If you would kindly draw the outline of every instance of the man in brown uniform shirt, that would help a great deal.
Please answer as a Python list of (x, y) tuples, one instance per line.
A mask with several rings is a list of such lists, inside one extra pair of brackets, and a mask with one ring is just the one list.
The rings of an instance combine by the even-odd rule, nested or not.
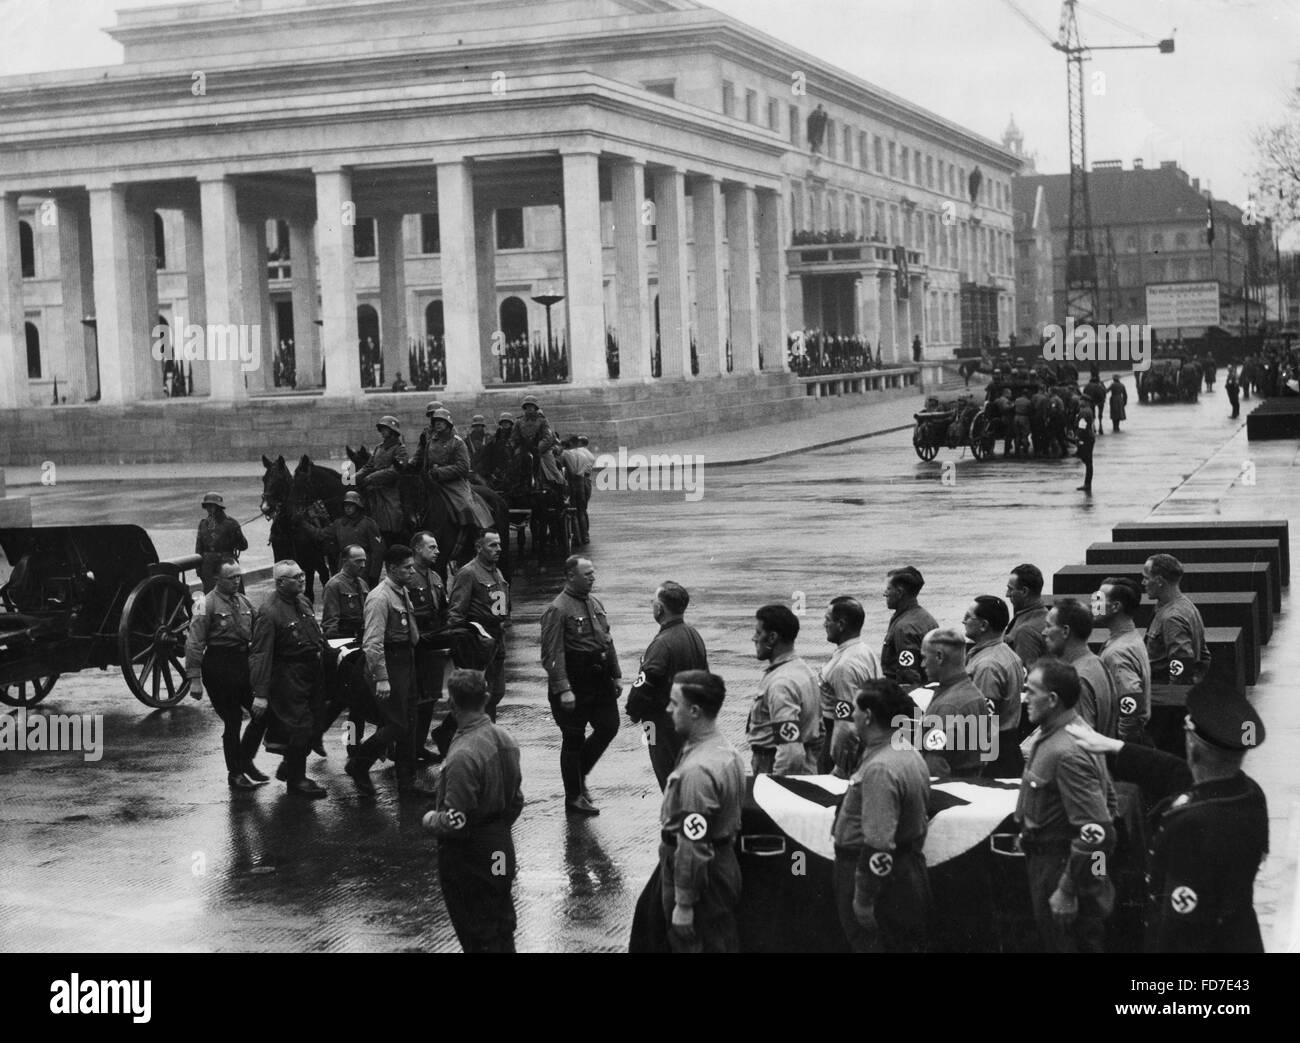
[(1143, 585), (1145, 593), (1158, 603), (1145, 637), (1151, 669), (1152, 683), (1190, 685), (1204, 678), (1209, 668), (1211, 656), (1205, 640), (1203, 621), (1195, 605), (1179, 588), (1184, 569), (1177, 559), (1167, 554), (1156, 554), (1146, 561), (1143, 567)]

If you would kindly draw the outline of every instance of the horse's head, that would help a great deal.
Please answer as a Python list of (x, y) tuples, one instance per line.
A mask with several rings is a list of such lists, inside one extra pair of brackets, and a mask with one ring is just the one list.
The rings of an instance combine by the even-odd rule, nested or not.
[(268, 518), (272, 517), (291, 499), (293, 479), (281, 454), (274, 462), (263, 455), (262, 459), (265, 469), (263, 477), (263, 489), (260, 507), (262, 514)]
[(371, 458), (371, 454), (367, 447), (363, 444), (358, 447), (355, 451), (349, 446), (345, 446), (345, 451), (348, 458), (356, 469), (363, 467)]

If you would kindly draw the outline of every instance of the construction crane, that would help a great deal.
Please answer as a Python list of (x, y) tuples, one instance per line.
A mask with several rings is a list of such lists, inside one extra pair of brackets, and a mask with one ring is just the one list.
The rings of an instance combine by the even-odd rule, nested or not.
[(1076, 8), (1081, 7), (1112, 25), (1139, 36), (1150, 37), (1076, 0), (1063, 0), (1058, 34), (1055, 39), (1013, 0), (1003, 0), (1012, 10), (1052, 47), (1066, 56), (1069, 148), (1069, 202), (1066, 259), (1066, 313), (1079, 324), (1095, 323), (1098, 313), (1097, 259), (1094, 241), (1088, 183), (1083, 64), (1095, 50), (1157, 50), (1163, 54), (1174, 53), (1175, 41), (1170, 38), (1143, 44), (1095, 46), (1084, 46), (1080, 36)]

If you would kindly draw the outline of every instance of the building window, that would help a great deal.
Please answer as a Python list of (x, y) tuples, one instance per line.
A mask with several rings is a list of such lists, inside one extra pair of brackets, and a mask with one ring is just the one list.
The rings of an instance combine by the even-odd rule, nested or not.
[(884, 173), (883, 147), (882, 140), (877, 134), (874, 139), (873, 152), (874, 150), (874, 166), (877, 173)]
[(869, 165), (869, 135), (864, 131), (859, 133), (858, 142), (859, 166), (863, 169), (867, 169)]
[(667, 80), (647, 82), (642, 85), (648, 92), (669, 98), (675, 98), (675, 80)]
[(895, 142), (891, 141), (888, 144), (888, 171), (890, 177), (897, 177), (897, 148)]
[(853, 148), (853, 132), (851, 128), (846, 126), (843, 133), (843, 159), (846, 164), (852, 164)]
[(745, 95), (745, 120), (753, 124), (757, 124), (758, 120), (758, 96), (756, 91), (750, 90), (746, 90)]
[(500, 329), (508, 343), (528, 340), (529, 331), (527, 309), (523, 300), (516, 296), (511, 296), (504, 299), (499, 306), (499, 313)]
[(874, 236), (881, 241), (887, 241), (887, 229), (885, 213), (885, 204), (877, 201), (875, 211), (875, 223), (873, 231)]
[(525, 245), (523, 208), (504, 208), (496, 211), (496, 242), (498, 250), (523, 249)]
[(421, 254), (440, 254), (440, 219), (438, 213), (425, 213), (420, 215)]
[(800, 146), (799, 131), (801, 123), (801, 117), (799, 108), (795, 105), (788, 106), (789, 126), (789, 136), (791, 144), (796, 146)]
[(733, 117), (735, 109), (735, 85), (730, 81), (724, 80), (722, 83), (722, 110), (724, 115)]
[(376, 241), (376, 224), (374, 218), (360, 217), (354, 227), (354, 258), (370, 258), (377, 256)]
[(916, 185), (922, 185), (922, 156), (918, 149), (913, 151), (913, 180)]
[(153, 212), (153, 227), (155, 244), (156, 268), (161, 270), (166, 268), (166, 253), (165, 230), (163, 219), (159, 213)]
[(901, 230), (899, 226), (899, 213), (897, 205), (891, 205), (889, 216), (889, 241), (894, 244), (899, 244), (901, 241)]
[(925, 158), (925, 175), (927, 187), (931, 189), (935, 188), (934, 168), (933, 157), (927, 155)]
[(32, 227), (27, 221), (19, 221), (21, 265), (21, 278), (34, 278), (36, 274), (34, 239)]
[(36, 325), (30, 322), (25, 322), (25, 329), (28, 378), (34, 380), (41, 380), (42, 374), (40, 343), (40, 336)]
[(425, 325), (426, 335), (430, 337), (441, 338), (445, 335), (444, 308), (442, 300), (434, 300), (427, 305), (425, 311)]
[(835, 121), (828, 119), (826, 123), (824, 138), (827, 158), (832, 159), (837, 159), (837, 129)]
[(1126, 236), (1125, 245), (1126, 251), (1130, 253), (1137, 253), (1139, 249), (1139, 237), (1135, 234), (1131, 233)]
[(1179, 232), (1175, 234), (1174, 245), (1176, 249), (1186, 249), (1188, 244), (1187, 234), (1184, 232)]
[(901, 149), (901, 176), (904, 181), (910, 180), (910, 149), (904, 145)]
[(779, 111), (780, 103), (774, 99), (769, 99), (767, 110), (767, 124), (769, 128), (774, 131), (779, 130)]

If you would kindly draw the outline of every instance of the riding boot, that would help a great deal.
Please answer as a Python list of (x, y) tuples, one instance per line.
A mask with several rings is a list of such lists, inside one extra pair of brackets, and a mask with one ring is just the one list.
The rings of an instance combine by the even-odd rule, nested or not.
[(570, 752), (561, 752), (560, 757), (560, 764), (562, 780), (565, 792), (566, 800), (572, 800), (582, 795), (583, 780), (581, 754), (580, 749)]

